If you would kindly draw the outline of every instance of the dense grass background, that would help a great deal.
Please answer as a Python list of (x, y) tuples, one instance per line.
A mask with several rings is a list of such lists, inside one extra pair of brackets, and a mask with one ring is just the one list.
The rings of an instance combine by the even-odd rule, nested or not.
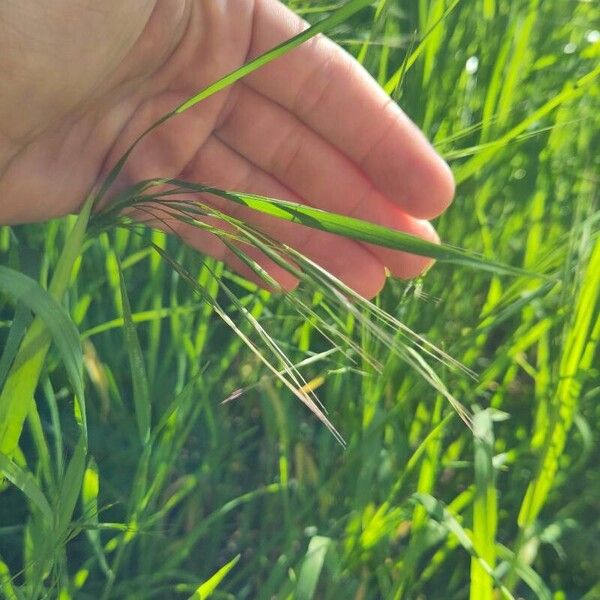
[[(157, 232), (141, 238), (123, 229), (88, 240), (69, 285), (66, 304), (83, 342), (89, 439), (87, 458), (81, 442), (72, 384), (62, 354), (51, 348), (36, 393), (37, 413), (31, 413), (13, 462), (0, 455), (6, 480), (0, 499), (0, 589), (5, 598), (186, 598), (222, 567), (240, 555), (214, 593), (215, 598), (491, 599), (498, 597), (600, 599), (600, 446), (600, 372), (597, 345), (600, 333), (600, 216), (598, 202), (600, 99), (600, 7), (595, 2), (478, 0), (377, 2), (336, 29), (331, 35), (358, 56), (431, 138), (451, 163), (459, 184), (455, 205), (436, 223), (444, 240), (515, 266), (554, 275), (555, 279), (501, 277), (471, 269), (439, 264), (418, 283), (390, 283), (376, 303), (477, 373), (475, 379), (441, 364), (431, 363), (453, 394), (475, 414), (471, 432), (441, 395), (386, 348), (356, 319), (330, 315), (330, 323), (353, 338), (358, 347), (333, 350), (312, 321), (300, 317), (284, 299), (270, 296)], [(301, 368), (348, 444), (346, 449), (279, 383), (183, 279), (149, 246), (150, 241), (167, 249), (250, 336), (252, 329), (240, 311), (248, 310)], [(0, 229), (1, 262), (46, 284), (74, 221)], [(29, 320), (27, 310), (13, 302), (14, 292), (0, 298), (0, 341), (7, 357)], [(320, 20), (334, 5), (315, 0), (288, 3), (311, 20)], [(215, 273), (235, 291), (236, 302), (216, 286)], [(248, 386), (241, 399), (220, 405), (234, 390)], [(360, 350), (384, 366), (378, 373), (361, 357)], [(321, 296), (309, 290), (302, 296), (317, 307)], [(7, 378), (6, 358), (0, 360), (0, 384)], [(77, 473), (85, 467), (82, 495)]]

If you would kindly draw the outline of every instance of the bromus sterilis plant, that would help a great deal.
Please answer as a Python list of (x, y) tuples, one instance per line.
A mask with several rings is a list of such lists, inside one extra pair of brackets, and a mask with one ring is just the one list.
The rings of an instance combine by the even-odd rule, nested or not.
[[(587, 488), (562, 507), (555, 499), (568, 474), (565, 462), (581, 449), (580, 465), (594, 457), (593, 377), (598, 335), (597, 223), (590, 131), (596, 67), (587, 60), (544, 88), (546, 95), (527, 94), (526, 78), (537, 79), (560, 54), (533, 37), (544, 13), (559, 22), (558, 6), (506, 7), (502, 2), (428, 1), (405, 7), (381, 0), (359, 45), (352, 29), (365, 2), (349, 2), (335, 12), (321, 3), (289, 2), (304, 14), (332, 13), (310, 30), (208, 87), (168, 113), (139, 138), (321, 31), (339, 27), (339, 40), (349, 39), (389, 93), (405, 100), (453, 166), (462, 190), (452, 216), (441, 219), (442, 237), (454, 243), (432, 245), (398, 232), (306, 206), (177, 179), (146, 180), (112, 195), (112, 188), (137, 141), (94, 192), (67, 242), (50, 287), (20, 273), (21, 249), (4, 235), (0, 245), (14, 253), (12, 268), (0, 272), (1, 287), (17, 306), (0, 362), (3, 451), (0, 463), (6, 481), (28, 499), (20, 530), (0, 529), (0, 590), (5, 597), (226, 597), (221, 584), (240, 597), (373, 598), (552, 597), (553, 591), (575, 589), (593, 599), (594, 588), (552, 576), (562, 547), (587, 501)], [(422, 284), (402, 288), (394, 281), (376, 302), (367, 302), (317, 264), (241, 219), (237, 206), (370, 243), (436, 258), (439, 264)], [(180, 223), (213, 234), (245, 266), (251, 282), (228, 272), (219, 261), (197, 257), (165, 236)], [(248, 251), (257, 251), (301, 282), (296, 290), (285, 293)], [(334, 435), (321, 435), (296, 407), (283, 404), (280, 387), (309, 407)], [(251, 402), (214, 410), (219, 401), (232, 399), (261, 389), (259, 418)], [(574, 143), (582, 177), (559, 174)], [(532, 200), (519, 184), (522, 171), (538, 173)], [(19, 561), (3, 541), (14, 535), (26, 540)], [(576, 195), (577, 218), (569, 235), (565, 206)], [(465, 72), (461, 60), (478, 53), (479, 73)], [(581, 5), (573, 22), (593, 21), (590, 7)], [(89, 378), (86, 394), (101, 401), (84, 404), (83, 370)], [(538, 64), (530, 68), (522, 52), (537, 53)], [(93, 263), (99, 274), (87, 282), (85, 265)], [(257, 288), (256, 281), (276, 292), (279, 301)], [(347, 442), (343, 464), (338, 458), (343, 434)], [(99, 464), (85, 458), (88, 443)], [(501, 196), (507, 186), (519, 201)], [(496, 35), (501, 47), (488, 49)], [(481, 250), (480, 255), (453, 244)]]

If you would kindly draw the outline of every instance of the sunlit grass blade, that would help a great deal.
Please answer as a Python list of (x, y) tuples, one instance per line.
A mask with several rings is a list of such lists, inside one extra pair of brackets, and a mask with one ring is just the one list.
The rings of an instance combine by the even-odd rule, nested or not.
[(71, 378), (71, 382), (78, 394), (83, 394), (82, 363), (81, 350), (78, 331), (60, 303), (47, 291), (42, 288), (36, 281), (21, 273), (0, 265), (0, 289), (26, 306), (43, 320), (59, 351)]
[(49, 503), (45, 495), (38, 485), (36, 479), (32, 473), (20, 467), (4, 453), (0, 453), (0, 470), (6, 478), (22, 492), (40, 511), (50, 525), (53, 520), (53, 513)]
[(540, 0), (531, 0), (531, 8), (524, 17), (516, 21), (515, 34), (505, 37), (512, 42), (512, 54), (509, 61), (503, 65), (502, 83), (495, 113), (498, 119), (500, 126), (504, 125), (515, 101), (518, 87), (526, 71), (525, 66), (530, 59), (529, 46), (531, 42), (532, 32), (539, 17), (538, 5)]
[(452, 513), (441, 502), (430, 495), (417, 493), (413, 495), (413, 499), (424, 507), (429, 515), (443, 526), (448, 532), (455, 536), (458, 541), (465, 551), (475, 560), (479, 563), (481, 567), (494, 581), (503, 597), (508, 600), (515, 600), (508, 588), (498, 579), (493, 569), (478, 553), (474, 546), (470, 536)]
[[(177, 189), (158, 194), (158, 198), (143, 196), (137, 199), (129, 198), (121, 205), (113, 205), (110, 210), (100, 216), (99, 223), (112, 221), (125, 205), (139, 205), (172, 195), (188, 192), (194, 192), (212, 194), (275, 217), (364, 242), (433, 258), (438, 261), (487, 271), (498, 275), (521, 276), (547, 278), (547, 275), (535, 273), (516, 267), (497, 262), (471, 252), (446, 244), (435, 244), (400, 231), (360, 220), (344, 215), (329, 212), (302, 204), (241, 192), (227, 191), (200, 184), (168, 179), (153, 181), (151, 185), (176, 184)], [(186, 210), (194, 212), (194, 203), (179, 200), (167, 202), (171, 210), (181, 210), (183, 219)]]
[(105, 574), (110, 578), (110, 571), (102, 545), (98, 525), (99, 520), (98, 511), (99, 479), (99, 474), (97, 465), (93, 458), (90, 459), (84, 473), (81, 496), (83, 519), (87, 526), (85, 532), (96, 556), (100, 567)]
[[(493, 414), (491, 409), (475, 412), (473, 419), (475, 486), (475, 498), (473, 504), (473, 544), (479, 555), (493, 570), (496, 565), (496, 537), (498, 505), (495, 468), (493, 462), (494, 450)], [(471, 572), (470, 595), (471, 600), (492, 600), (494, 596), (493, 580), (486, 571), (482, 569), (480, 562), (473, 558), (471, 562)]]
[(316, 35), (327, 31), (346, 21), (356, 12), (372, 4), (374, 0), (351, 0), (338, 9), (325, 19), (260, 56), (206, 88), (177, 107), (172, 114), (178, 114), (187, 110), (201, 101), (238, 81), (244, 77), (307, 41)]
[(215, 573), (206, 581), (200, 585), (196, 591), (190, 596), (188, 600), (204, 600), (210, 597), (217, 589), (220, 584), (227, 575), (235, 566), (239, 561), (241, 556), (239, 554), (230, 561)]
[(441, 419), (421, 441), (410, 457), (400, 476), (394, 484), (389, 493), (386, 502), (390, 505), (396, 498), (396, 497), (403, 488), (409, 478), (413, 473), (421, 460), (432, 446), (441, 444), (441, 438), (445, 429), (456, 416), (456, 412), (449, 412), (445, 417)]
[(87, 436), (85, 401), (82, 373), (82, 354), (77, 331), (61, 308), (57, 308), (69, 285), (73, 267), (81, 251), (93, 201), (91, 197), (86, 201), (61, 254), (47, 293), (40, 286), (36, 287), (22, 275), (4, 267), (0, 270), (1, 282), (5, 291), (12, 294), (34, 311), (39, 310), (40, 314), (32, 323), (24, 337), (0, 394), (0, 451), (10, 456), (15, 450), (41, 374), (46, 356), (50, 346), (50, 340), (54, 338), (61, 353), (76, 395), (79, 419), (83, 428), (83, 435)]
[[(197, 303), (198, 305), (156, 309), (136, 312), (131, 314), (131, 319), (134, 324), (143, 323), (160, 319), (167, 319), (173, 315), (184, 316), (202, 310), (204, 304)], [(86, 341), (86, 339), (114, 329), (119, 329), (124, 327), (124, 319), (120, 317), (100, 323), (81, 332), (81, 339)]]
[(190, 183), (179, 180), (157, 180), (157, 184), (173, 184), (181, 190), (212, 194), (275, 217), (364, 242), (433, 258), (439, 261), (478, 269), (501, 275), (543, 277), (520, 268), (496, 262), (477, 255), (471, 252), (445, 244), (435, 244), (397, 230), (392, 229), (343, 215), (326, 211), (302, 204), (240, 192), (227, 191), (199, 184)]
[(0, 589), (7, 600), (21, 600), (21, 596), (17, 594), (17, 589), (14, 585), (12, 576), (8, 567), (0, 556)]
[(0, 388), (2, 387), (7, 376), (10, 368), (18, 351), (18, 349), (28, 327), (31, 324), (32, 318), (30, 310), (23, 303), (19, 303), (16, 308), (14, 317), (0, 360)]
[(332, 543), (330, 538), (322, 536), (314, 536), (309, 542), (307, 551), (298, 578), (295, 591), (295, 597), (299, 600), (314, 600), (317, 586), (324, 564), (327, 553)]
[(600, 74), (600, 65), (574, 82), (570, 81), (566, 83), (562, 91), (534, 111), (494, 142), (490, 142), (490, 146), (484, 149), (467, 161), (454, 169), (455, 177), (458, 183), (462, 183), (480, 171), (483, 167), (487, 163), (509, 143), (558, 107), (567, 102), (573, 100), (584, 93), (587, 88), (592, 85)]
[(461, 0), (453, 0), (438, 18), (434, 22), (429, 29), (422, 37), (416, 47), (409, 52), (403, 61), (401, 65), (387, 82), (384, 87), (385, 91), (390, 95), (394, 94), (400, 86), (406, 73), (415, 63), (422, 54), (426, 47), (430, 37), (435, 31), (454, 10)]
[(561, 359), (558, 385), (553, 405), (554, 413), (550, 417), (550, 427), (547, 432), (537, 475), (528, 488), (519, 515), (518, 521), (521, 528), (526, 529), (535, 521), (547, 499), (553, 484), (558, 467), (558, 463), (566, 443), (567, 434), (572, 424), (581, 388), (581, 374), (589, 372), (600, 336), (600, 238), (596, 243), (581, 284), (581, 289), (573, 319), (568, 328)]
[(499, 148), (505, 147), (509, 144), (513, 145), (530, 140), (548, 133), (560, 127), (576, 126), (582, 119), (573, 119), (572, 121), (558, 125), (556, 124), (529, 130), (516, 136), (511, 140), (507, 141), (502, 138), (492, 141), (454, 150), (449, 150), (442, 153), (446, 160), (451, 161), (478, 155), (482, 152)]
[(15, 449), (39, 379), (51, 340), (55, 342), (64, 364), (77, 397), (83, 403), (84, 389), (82, 370), (82, 352), (77, 330), (57, 299), (33, 280), (22, 274), (0, 265), (0, 289), (17, 299), (29, 308), (37, 317), (30, 326), (22, 340), (20, 347), (13, 361), (0, 395), (0, 450), (10, 456)]

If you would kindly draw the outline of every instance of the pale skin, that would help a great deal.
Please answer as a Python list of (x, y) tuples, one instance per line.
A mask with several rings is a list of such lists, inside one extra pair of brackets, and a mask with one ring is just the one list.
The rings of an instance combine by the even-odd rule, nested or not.
[[(140, 132), (197, 91), (308, 26), (276, 0), (53, 0), (5, 0), (0, 6), (0, 223), (11, 224), (45, 220), (78, 211), (90, 189), (101, 180)], [(454, 183), (450, 170), (408, 118), (348, 54), (321, 35), (158, 128), (144, 140), (129, 159), (116, 187), (153, 177), (172, 177), (304, 203), (392, 227), (436, 242), (437, 236), (429, 221), (445, 210), (454, 196)], [(387, 270), (394, 276), (410, 279), (428, 267), (428, 259), (360, 243), (259, 215), (208, 196), (206, 201), (257, 226), (316, 261), (365, 297), (373, 297), (384, 285)], [(180, 223), (172, 223), (181, 239), (197, 249), (227, 262), (233, 268), (252, 279), (252, 274), (216, 237)], [(294, 288), (294, 277), (253, 250), (253, 256), (287, 289)]]

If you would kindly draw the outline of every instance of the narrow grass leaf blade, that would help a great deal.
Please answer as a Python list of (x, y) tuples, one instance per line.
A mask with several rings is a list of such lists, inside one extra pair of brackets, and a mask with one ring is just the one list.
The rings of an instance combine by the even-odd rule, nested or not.
[(494, 581), (505, 599), (511, 600), (515, 600), (513, 595), (499, 580), (491, 567), (478, 553), (469, 535), (453, 514), (438, 500), (429, 494), (417, 493), (411, 497), (425, 508), (430, 517), (437, 521), (450, 533), (454, 535), (463, 548), (470, 556), (479, 561), (480, 565), (485, 571)]
[(43, 320), (56, 344), (66, 368), (75, 391), (78, 395), (83, 393), (83, 373), (82, 369), (83, 361), (78, 331), (63, 307), (45, 290), (33, 279), (15, 270), (0, 265), (0, 291), (4, 292), (20, 301)]
[(150, 440), (151, 414), (150, 395), (147, 375), (143, 355), (135, 326), (133, 322), (131, 308), (121, 265), (117, 257), (123, 315), (125, 336), (133, 384), (133, 397), (138, 429), (142, 445), (146, 445)]
[(13, 579), (9, 569), (5, 562), (0, 558), (0, 589), (6, 600), (20, 600), (21, 597), (17, 595), (17, 590), (13, 584)]
[(474, 157), (454, 169), (457, 183), (461, 183), (481, 171), (484, 166), (509, 143), (549, 114), (563, 104), (574, 99), (585, 92), (586, 88), (600, 75), (600, 65), (574, 82), (568, 82), (563, 90), (530, 114), (517, 125), (490, 145), (490, 147), (477, 153)]
[(497, 549), (498, 556), (507, 563), (514, 564), (516, 572), (519, 577), (524, 583), (528, 585), (535, 595), (538, 600), (552, 600), (552, 594), (538, 573), (526, 564), (521, 561), (515, 562), (515, 557), (513, 552), (505, 546), (498, 544)]
[(227, 575), (240, 560), (240, 555), (238, 554), (235, 558), (230, 561), (215, 573), (205, 582), (200, 585), (193, 595), (191, 595), (188, 600), (204, 600), (210, 597)]
[(450, 14), (457, 6), (460, 0), (453, 0), (441, 16), (437, 19), (423, 36), (416, 47), (412, 52), (408, 53), (401, 65), (383, 87), (388, 95), (392, 95), (401, 85), (403, 79), (406, 73), (412, 67), (424, 50), (431, 35)]
[[(498, 509), (493, 455), (494, 442), (492, 412), (488, 409), (475, 413), (473, 420), (475, 487), (475, 496), (473, 504), (473, 544), (480, 557), (494, 570), (496, 561), (495, 542)], [(470, 600), (493, 600), (494, 594), (493, 580), (475, 557), (471, 559), (471, 569)]]
[(98, 516), (99, 475), (95, 460), (90, 458), (87, 468), (85, 469), (81, 494), (82, 508), (84, 522), (88, 525), (86, 528), (86, 533), (99, 564), (103, 572), (110, 577), (110, 571), (102, 545), (98, 528), (99, 521)]
[(36, 387), (51, 340), (55, 342), (74, 390), (78, 398), (83, 399), (84, 394), (82, 350), (77, 329), (63, 308), (53, 296), (28, 276), (0, 265), (0, 290), (26, 305), (37, 316), (25, 335), (8, 375), (0, 397), (0, 451), (10, 454), (15, 448)]
[(434, 258), (439, 261), (484, 270), (500, 275), (543, 277), (519, 268), (493, 261), (464, 250), (445, 244), (435, 244), (403, 232), (343, 215), (326, 211), (302, 204), (246, 193), (227, 191), (177, 180), (172, 182), (184, 188), (211, 194), (227, 199), (255, 210), (278, 218), (372, 244)]
[(43, 492), (38, 485), (33, 475), (28, 471), (20, 467), (16, 464), (4, 453), (0, 453), (0, 470), (8, 480), (20, 490), (40, 511), (50, 525), (53, 520), (53, 513), (49, 503)]
[(524, 530), (533, 524), (547, 500), (555, 480), (560, 461), (579, 402), (583, 379), (589, 374), (598, 343), (598, 337), (600, 333), (600, 238), (596, 242), (589, 261), (574, 308), (574, 317), (567, 329), (559, 369), (559, 381), (553, 402), (554, 412), (551, 416), (551, 423), (547, 431), (537, 473), (534, 479), (529, 485), (518, 516), (518, 525)]
[(56, 523), (56, 533), (59, 538), (65, 535), (72, 519), (73, 515), (82, 487), (85, 468), (86, 452), (86, 438), (82, 435), (77, 443), (70, 461), (67, 467), (64, 478), (61, 485), (58, 503), (56, 509), (57, 516)]
[(31, 324), (32, 318), (30, 310), (24, 304), (20, 302), (17, 306), (14, 317), (0, 360), (0, 388), (2, 387), (7, 376), (10, 368), (17, 353), (28, 326)]
[(310, 541), (307, 552), (298, 577), (295, 597), (299, 600), (314, 600), (317, 586), (324, 564), (326, 555), (331, 543), (331, 539), (323, 536), (314, 536)]

